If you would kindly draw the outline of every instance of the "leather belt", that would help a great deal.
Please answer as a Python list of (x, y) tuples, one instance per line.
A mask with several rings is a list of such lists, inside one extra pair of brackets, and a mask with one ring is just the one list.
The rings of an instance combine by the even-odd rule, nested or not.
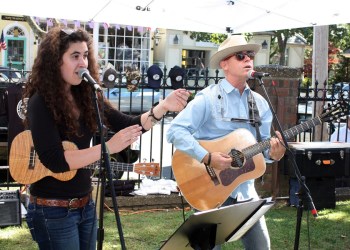
[(38, 205), (45, 206), (64, 207), (68, 208), (69, 209), (75, 209), (83, 207), (88, 203), (91, 197), (91, 194), (81, 198), (63, 199), (49, 199), (32, 196), (30, 196), (30, 202), (34, 203)]

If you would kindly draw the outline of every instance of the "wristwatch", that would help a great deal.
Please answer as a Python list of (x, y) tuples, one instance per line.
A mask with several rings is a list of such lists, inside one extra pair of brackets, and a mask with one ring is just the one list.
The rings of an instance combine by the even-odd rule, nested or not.
[(151, 117), (152, 126), (156, 125), (156, 124), (160, 123), (160, 122), (162, 118), (163, 117), (159, 118), (155, 117), (153, 110), (153, 107), (152, 107), (149, 112), (148, 118), (149, 117)]

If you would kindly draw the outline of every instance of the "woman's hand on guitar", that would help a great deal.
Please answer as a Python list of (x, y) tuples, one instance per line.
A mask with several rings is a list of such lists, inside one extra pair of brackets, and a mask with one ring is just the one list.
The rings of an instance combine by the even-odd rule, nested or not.
[(282, 138), (280, 132), (276, 131), (275, 131), (277, 138), (275, 137), (271, 138), (270, 141), (270, 152), (269, 152), (271, 160), (272, 159), (278, 161), (283, 157), (286, 150), (285, 146), (284, 146)]
[(113, 136), (106, 144), (108, 148), (110, 154), (117, 153), (121, 151), (134, 142), (138, 140), (139, 137), (142, 133), (142, 127), (139, 125), (133, 125), (121, 130), (114, 135)]

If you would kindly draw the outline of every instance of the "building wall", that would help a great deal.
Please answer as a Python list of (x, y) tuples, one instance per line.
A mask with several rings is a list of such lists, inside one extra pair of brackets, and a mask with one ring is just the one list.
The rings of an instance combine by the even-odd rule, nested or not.
[(263, 65), (268, 65), (269, 63), (270, 48), (271, 40), (271, 36), (269, 35), (258, 35), (260, 34), (253, 36), (251, 40), (248, 42), (253, 43), (255, 43), (263, 45), (266, 41), (266, 48), (262, 46), (262, 47), (260, 50), (257, 54), (254, 60), (254, 66)]
[[(218, 46), (212, 43), (197, 42), (181, 31), (175, 30), (160, 30), (160, 41), (158, 46), (154, 46), (154, 62), (161, 62), (166, 66), (169, 71), (174, 65), (181, 66), (182, 58), (182, 49), (191, 50), (206, 50), (205, 63), (205, 67), (209, 67), (209, 59), (217, 50)], [(175, 35), (178, 40), (178, 44), (174, 43)], [(214, 73), (215, 69), (208, 69)]]
[[(175, 65), (181, 66), (182, 56), (182, 50), (205, 50), (206, 52), (205, 63), (204, 61), (205, 67), (208, 67), (211, 56), (218, 50), (219, 45), (209, 42), (198, 42), (193, 39), (191, 39), (189, 35), (177, 30), (159, 30), (159, 38), (160, 38), (158, 46), (153, 47), (154, 62), (164, 65), (169, 69)], [(267, 48), (262, 48), (258, 53), (255, 58), (254, 63), (255, 66), (262, 65), (268, 65), (270, 52), (271, 36), (262, 34), (264, 35), (257, 35), (251, 38), (250, 43), (256, 43), (261, 44), (265, 42), (267, 43)], [(209, 69), (209, 75), (214, 75), (216, 69)], [(175, 44), (174, 41), (176, 35), (178, 39), (178, 44)], [(222, 70), (219, 70), (219, 76), (223, 76)]]
[(305, 45), (297, 44), (289, 44), (287, 45), (288, 53), (288, 60), (287, 65), (290, 67), (303, 67), (304, 65), (304, 59), (305, 49)]
[[(158, 29), (160, 34), (156, 35), (156, 31), (153, 32), (152, 40), (153, 44), (151, 47), (152, 52), (149, 54), (152, 54), (154, 63), (157, 64), (162, 68), (166, 65), (164, 60), (165, 56), (166, 50), (165, 30), (161, 29)], [(158, 44), (156, 43), (156, 39), (160, 39), (159, 40)]]
[[(162, 69), (165, 65), (168, 70), (175, 65), (181, 66), (182, 58), (182, 50), (204, 50), (206, 54), (204, 63), (204, 67), (208, 67), (210, 58), (218, 49), (218, 45), (208, 42), (197, 42), (191, 38), (182, 31), (176, 30), (157, 29), (157, 34), (153, 31), (153, 36), (149, 60), (150, 65), (154, 63), (159, 65)], [(16, 21), (20, 18), (13, 17), (15, 21), (7, 20), (0, 20), (0, 29), (4, 31), (4, 33), (12, 27), (17, 26), (24, 30), (26, 39), (26, 61), (25, 59), (26, 70), (30, 70), (34, 61), (37, 52), (38, 44), (34, 33), (28, 24), (23, 21)], [(256, 56), (254, 62), (254, 66), (264, 65), (268, 65), (269, 61), (271, 38), (270, 34), (261, 33), (253, 36), (249, 42), (262, 44), (266, 41), (267, 45), (268, 45), (266, 49), (262, 48)], [(288, 44), (287, 48), (289, 53), (288, 58), (288, 66), (293, 67), (302, 67), (304, 62), (304, 46), (297, 44)], [(95, 23), (94, 36), (95, 51), (98, 52), (98, 31), (99, 23)], [(0, 64), (4, 66), (6, 52), (2, 51), (0, 54)], [(214, 74), (216, 69), (209, 69), (209, 75)], [(175, 35), (178, 39), (178, 44), (174, 43)], [(156, 37), (159, 42), (156, 46)], [(219, 75), (223, 76), (221, 69)]]
[[(0, 30), (4, 32), (4, 36), (6, 41), (6, 34), (8, 30), (16, 26), (23, 30), (26, 38), (25, 43), (26, 52), (25, 59), (25, 69), (31, 69), (33, 63), (37, 52), (37, 44), (34, 33), (30, 27), (27, 22), (23, 21), (1, 20), (0, 23)], [(2, 50), (0, 53), (0, 65), (6, 66), (4, 64), (6, 60), (7, 52)], [(16, 16), (12, 16), (15, 18), (16, 20)], [(9, 16), (11, 15), (7, 15), (5, 16)]]

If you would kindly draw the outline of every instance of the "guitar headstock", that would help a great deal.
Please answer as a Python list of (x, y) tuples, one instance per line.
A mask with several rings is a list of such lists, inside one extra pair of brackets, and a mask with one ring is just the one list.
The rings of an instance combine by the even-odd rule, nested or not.
[(325, 122), (330, 122), (335, 120), (339, 120), (342, 117), (346, 116), (349, 112), (349, 104), (346, 102), (341, 98), (337, 101), (337, 102), (331, 105), (332, 104), (328, 104), (328, 105), (323, 111), (321, 115), (319, 116), (322, 121)]
[(160, 168), (159, 163), (151, 162), (152, 163), (148, 163), (142, 162), (144, 163), (138, 163), (134, 164), (134, 172), (140, 174), (148, 176), (152, 176), (159, 177), (160, 175)]

